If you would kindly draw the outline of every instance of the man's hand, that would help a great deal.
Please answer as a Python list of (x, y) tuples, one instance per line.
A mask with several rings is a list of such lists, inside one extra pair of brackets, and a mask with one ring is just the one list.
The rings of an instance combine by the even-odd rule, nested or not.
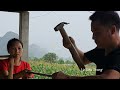
[(69, 42), (63, 39), (63, 46), (68, 49), (71, 48), (71, 44), (72, 43), (75, 47), (75, 42), (73, 38), (69, 36), (70, 41), (72, 42), (70, 44)]
[(69, 76), (64, 74), (64, 73), (60, 71), (61, 72), (56, 72), (52, 74), (52, 79), (69, 79)]

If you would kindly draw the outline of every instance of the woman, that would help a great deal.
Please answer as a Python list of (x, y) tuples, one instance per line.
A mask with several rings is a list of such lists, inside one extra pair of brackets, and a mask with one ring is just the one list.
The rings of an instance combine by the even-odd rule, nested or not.
[(27, 79), (32, 78), (35, 76), (31, 73), (28, 72), (31, 70), (30, 64), (26, 62), (23, 60), (21, 60), (22, 55), (23, 51), (23, 43), (18, 39), (14, 38), (10, 40), (9, 39), (7, 46), (7, 50), (10, 55), (10, 56), (9, 58), (4, 60), (0, 62), (0, 78), (3, 79)]

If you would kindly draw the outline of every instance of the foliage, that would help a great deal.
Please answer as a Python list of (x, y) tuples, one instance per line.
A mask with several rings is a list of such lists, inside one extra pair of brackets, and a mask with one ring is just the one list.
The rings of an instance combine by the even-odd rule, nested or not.
[(64, 64), (64, 60), (65, 59), (61, 58), (55, 63), (62, 64)]
[[(93, 65), (88, 65), (85, 67), (91, 69), (91, 71), (79, 70), (79, 69), (76, 64), (65, 64), (51, 63), (46, 62), (42, 60), (36, 60), (38, 61), (32, 60), (29, 61), (29, 62), (32, 68), (32, 71), (45, 74), (50, 74), (50, 75), (56, 72), (61, 71), (68, 75), (81, 76), (95, 75), (95, 70), (94, 72), (95, 68), (95, 65), (91, 64)], [(37, 75), (35, 75), (34, 79), (52, 79), (49, 77)]]
[(58, 58), (58, 56), (54, 53), (48, 53), (44, 55), (43, 58), (44, 60), (48, 62), (52, 62), (52, 63), (56, 61)]
[(66, 59), (65, 64), (74, 64), (76, 63), (69, 60), (67, 60)]

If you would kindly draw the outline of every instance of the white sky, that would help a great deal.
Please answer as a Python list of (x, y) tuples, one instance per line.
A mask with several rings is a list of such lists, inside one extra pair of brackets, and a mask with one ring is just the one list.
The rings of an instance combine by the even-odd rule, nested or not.
[[(29, 30), (29, 44), (36, 44), (40, 46), (41, 48), (45, 48), (50, 51), (53, 52), (55, 52), (58, 56), (63, 57), (71, 57), (69, 51), (62, 46), (62, 38), (59, 32), (55, 32), (54, 29), (55, 26), (61, 22), (66, 22), (70, 23), (69, 25), (65, 25), (64, 27), (67, 33), (74, 38), (78, 47), (79, 48), (84, 52), (85, 52), (95, 47), (96, 46), (92, 39), (92, 34), (90, 30), (90, 20), (88, 19), (89, 17), (92, 13), (88, 11), (30, 11)], [(8, 12), (4, 12), (0, 11), (0, 37), (2, 37), (6, 32), (11, 31), (15, 32), (15, 33), (19, 34), (19, 14), (17, 13)], [(120, 10), (119, 13), (118, 11), (119, 15), (120, 15)]]

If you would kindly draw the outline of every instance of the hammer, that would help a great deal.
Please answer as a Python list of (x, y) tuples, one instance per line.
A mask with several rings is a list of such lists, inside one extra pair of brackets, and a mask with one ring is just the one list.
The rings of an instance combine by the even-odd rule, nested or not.
[(83, 69), (85, 69), (85, 67), (80, 57), (78, 52), (70, 40), (69, 37), (63, 27), (65, 23), (66, 24), (70, 24), (69, 23), (63, 22), (59, 23), (54, 29), (56, 31), (60, 31), (61, 34), (63, 39), (66, 41), (67, 41), (67, 44), (68, 42), (71, 46), (71, 48), (69, 50), (71, 53), (75, 55), (74, 58), (74, 59), (78, 66), (80, 70)]

